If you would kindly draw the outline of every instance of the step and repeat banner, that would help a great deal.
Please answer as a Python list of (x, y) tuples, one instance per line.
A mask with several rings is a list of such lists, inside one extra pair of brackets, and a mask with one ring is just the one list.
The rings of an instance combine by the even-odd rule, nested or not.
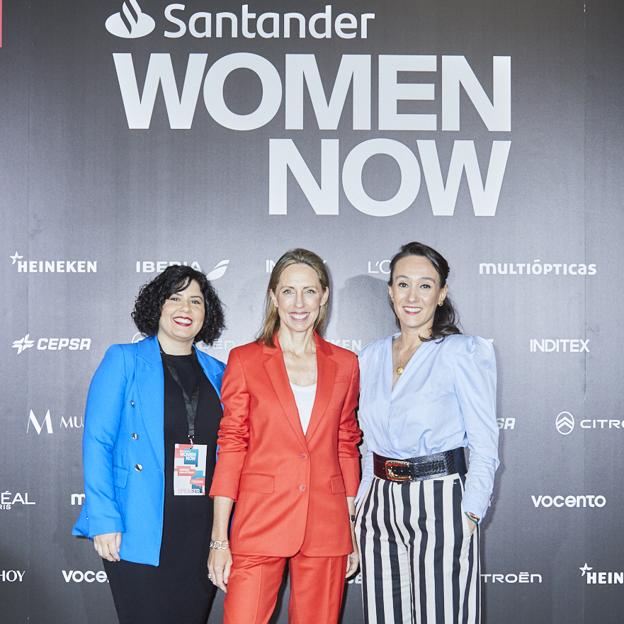
[[(478, 0), (392, 0), (233, 2), (198, 0), (3, 1), (0, 5), (0, 133), (2, 425), (0, 472), (0, 620), (9, 623), (110, 623), (115, 617), (106, 575), (90, 543), (69, 536), (84, 499), (80, 455), (85, 395), (91, 375), (109, 344), (140, 340), (129, 316), (139, 287), (173, 262), (191, 265), (208, 273), (226, 307), (227, 330), (208, 352), (226, 362), (231, 347), (252, 340), (260, 325), (264, 291), (273, 262), (287, 249), (302, 245), (324, 257), (332, 274), (332, 307), (326, 338), (353, 351), (395, 330), (386, 287), (390, 258), (404, 241), (419, 240), (439, 249), (451, 263), (450, 293), (459, 309), (464, 331), (493, 340), (500, 369), (498, 408), (502, 465), (483, 535), (484, 620), (490, 624), (613, 623), (624, 620), (624, 548), (621, 535), (624, 501), (619, 475), (624, 471), (624, 404), (622, 398), (622, 253), (624, 177), (622, 6), (618, 2)], [(360, 577), (349, 582), (342, 623), (361, 624)], [(208, 622), (222, 621), (219, 598)], [(274, 622), (287, 622), (284, 606)]]

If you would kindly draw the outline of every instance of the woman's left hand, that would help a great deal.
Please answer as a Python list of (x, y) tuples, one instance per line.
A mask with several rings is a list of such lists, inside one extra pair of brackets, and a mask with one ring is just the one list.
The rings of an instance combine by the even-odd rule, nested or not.
[(359, 566), (359, 554), (356, 548), (352, 553), (348, 555), (347, 562), (347, 566), (345, 576), (345, 578), (348, 578), (354, 574), (357, 570)]
[(477, 524), (463, 513), (462, 515), (465, 529), (465, 531), (469, 537), (471, 537), (475, 531), (477, 526)]
[(355, 574), (359, 566), (359, 552), (355, 535), (352, 528), (352, 537), (353, 549), (352, 553), (348, 555), (347, 562), (347, 566), (345, 576), (346, 579)]

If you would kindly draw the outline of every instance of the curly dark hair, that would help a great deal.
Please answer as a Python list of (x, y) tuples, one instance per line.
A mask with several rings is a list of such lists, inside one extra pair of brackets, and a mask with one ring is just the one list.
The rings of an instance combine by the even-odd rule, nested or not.
[(225, 326), (223, 309), (220, 299), (204, 273), (188, 266), (174, 265), (167, 268), (155, 278), (142, 286), (136, 299), (134, 309), (131, 315), (139, 331), (148, 336), (153, 336), (157, 334), (163, 304), (172, 294), (184, 290), (193, 279), (198, 283), (204, 299), (205, 313), (204, 324), (194, 340), (195, 342), (202, 341), (209, 345), (213, 343), (220, 335)]
[[(440, 287), (445, 287), (450, 270), (447, 260), (438, 252), (425, 244), (413, 241), (402, 246), (397, 254), (392, 257), (390, 264), (390, 275), (388, 283), (391, 287), (393, 282), (394, 272), (397, 262), (403, 258), (410, 256), (421, 256), (427, 258), (435, 269), (440, 279)], [(443, 339), (446, 335), (460, 334), (458, 315), (448, 295), (441, 306), (436, 307), (430, 338), (420, 338), (424, 341)]]

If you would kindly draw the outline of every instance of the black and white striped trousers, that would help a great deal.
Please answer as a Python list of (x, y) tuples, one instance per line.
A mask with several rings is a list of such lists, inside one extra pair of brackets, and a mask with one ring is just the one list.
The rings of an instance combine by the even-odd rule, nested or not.
[(470, 520), (462, 513), (461, 506), (465, 478), (454, 474), (438, 478), (413, 482), (391, 482), (374, 477), (371, 486), (358, 507), (356, 528), (359, 542), (363, 582), (363, 603), (366, 624), (480, 624), (480, 609), (480, 577), (478, 528), (469, 536), (468, 529)]

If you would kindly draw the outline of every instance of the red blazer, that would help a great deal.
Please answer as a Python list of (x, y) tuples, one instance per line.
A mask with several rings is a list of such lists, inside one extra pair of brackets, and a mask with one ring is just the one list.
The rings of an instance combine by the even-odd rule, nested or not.
[(236, 500), (230, 539), (232, 553), (288, 557), (301, 551), (308, 556), (339, 556), (353, 552), (346, 496), (355, 496), (359, 483), (359, 454), (356, 447), (362, 437), (355, 416), (359, 390), (359, 370), (356, 356), (351, 352), (333, 345), (315, 335), (317, 359), (317, 392), (308, 430), (304, 435), (279, 344), (270, 348), (257, 341), (231, 350), (222, 385), (223, 416), (220, 427), (218, 459), (210, 492), (210, 496), (225, 496)]

